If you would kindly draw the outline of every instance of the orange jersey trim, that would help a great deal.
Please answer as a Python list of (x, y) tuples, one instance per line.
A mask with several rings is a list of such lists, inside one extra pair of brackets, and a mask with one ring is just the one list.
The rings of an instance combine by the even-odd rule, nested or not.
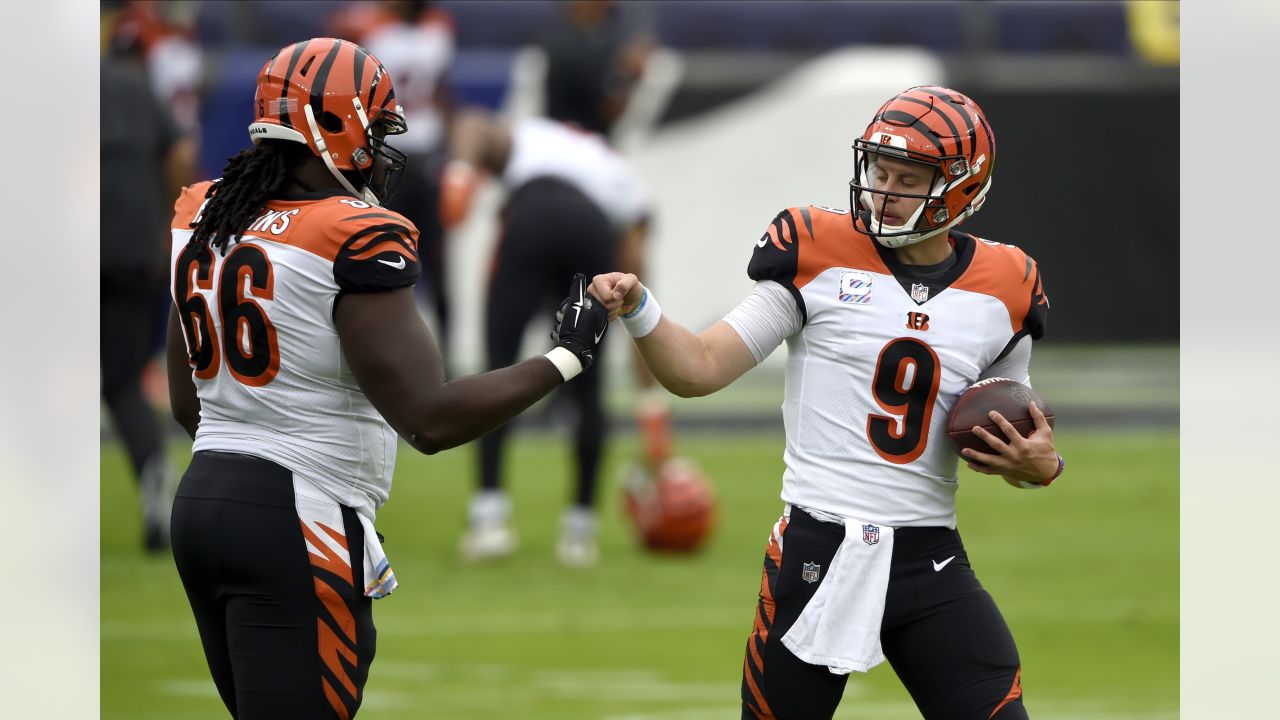
[[(872, 238), (856, 231), (848, 213), (836, 213), (810, 206), (803, 210), (796, 208), (787, 209), (796, 223), (797, 232), (802, 240), (794, 245), (800, 254), (795, 283), (797, 289), (803, 288), (825, 270), (835, 267), (854, 269), (888, 275), (892, 273), (878, 254)], [(806, 213), (811, 222), (805, 222)]]
[(998, 298), (1007, 308), (1012, 332), (1016, 333), (1020, 331), (1028, 314), (1035, 284), (1039, 278), (1036, 263), (1017, 247), (1000, 244), (992, 244), (975, 237), (975, 246), (973, 258), (968, 269), (950, 285), (954, 288), (987, 295)]
[[(319, 199), (291, 200), (269, 200), (260, 215), (251, 222), (243, 234), (250, 237), (291, 246), (333, 262), (347, 241), (364, 229), (387, 224), (402, 225), (410, 231), (411, 247), (397, 242), (393, 248), (383, 241), (368, 249), (367, 257), (391, 249), (409, 255), (412, 260), (417, 261), (418, 230), (409, 220), (391, 210), (373, 207), (349, 197), (332, 196)], [(191, 231), (213, 181), (206, 181), (184, 188), (175, 204), (175, 214), (170, 227), (174, 230)]]

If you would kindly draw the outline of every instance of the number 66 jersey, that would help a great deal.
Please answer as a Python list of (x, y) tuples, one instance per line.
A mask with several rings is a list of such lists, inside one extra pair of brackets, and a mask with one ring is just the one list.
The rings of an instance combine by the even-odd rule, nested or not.
[(306, 480), (335, 502), (351, 507), (370, 519), (389, 494), (397, 445), (396, 434), (363, 394), (345, 362), (333, 318), (334, 307), (341, 293), (386, 291), (413, 285), (419, 276), (418, 231), (403, 216), (342, 194), (314, 193), (271, 200), (243, 234), (223, 250), (189, 243), (202, 210), (209, 181), (185, 188), (175, 206), (171, 249), (172, 295), (183, 332), (200, 406), (200, 421), (193, 449), (236, 452), (272, 460)]
[(791, 325), (765, 334), (765, 343), (753, 342), (752, 321), (743, 318), (747, 303), (725, 317), (760, 361), (785, 337), (788, 346), (783, 407), (786, 443), (782, 499), (788, 503), (844, 517), (855, 517), (892, 526), (954, 526), (958, 459), (945, 437), (945, 418), (959, 394), (1017, 348), (1015, 379), (1025, 382), (1030, 340), (1042, 336), (1048, 303), (1036, 263), (1018, 248), (951, 231), (952, 259), (930, 269), (902, 265), (893, 252), (853, 228), (849, 213), (810, 206), (781, 211), (760, 239), (748, 267), (748, 275), (771, 292), (775, 304), (794, 300)]

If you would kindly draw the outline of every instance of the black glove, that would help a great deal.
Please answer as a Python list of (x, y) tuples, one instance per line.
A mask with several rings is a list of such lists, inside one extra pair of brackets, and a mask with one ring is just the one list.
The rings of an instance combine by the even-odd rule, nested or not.
[(571, 351), (581, 361), (584, 372), (592, 364), (598, 346), (609, 326), (608, 312), (604, 305), (588, 292), (588, 278), (579, 272), (573, 278), (569, 296), (563, 300), (556, 313), (556, 323), (551, 334), (554, 343)]

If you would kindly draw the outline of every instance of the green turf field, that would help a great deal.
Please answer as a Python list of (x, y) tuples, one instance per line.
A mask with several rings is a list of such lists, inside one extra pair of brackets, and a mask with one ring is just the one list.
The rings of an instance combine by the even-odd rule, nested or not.
[[(716, 481), (722, 518), (712, 544), (698, 557), (672, 559), (645, 555), (633, 546), (620, 516), (616, 469), (635, 449), (620, 439), (609, 453), (600, 567), (576, 572), (558, 567), (552, 553), (567, 481), (568, 449), (550, 436), (525, 433), (513, 445), (510, 465), (522, 546), (515, 558), (494, 567), (461, 566), (454, 553), (472, 478), (475, 451), (466, 447), (428, 458), (402, 448), (392, 499), (377, 523), (401, 586), (393, 596), (375, 604), (378, 649), (360, 718), (694, 720), (737, 717), (742, 650), (751, 625), (765, 540), (780, 507), (781, 434), (680, 437), (680, 453), (696, 458)], [(1178, 703), (1178, 447), (1176, 430), (1059, 433), (1058, 446), (1071, 460), (1067, 475), (1047, 491), (1018, 491), (988, 476), (962, 475), (960, 527), (977, 573), (1000, 604), (1020, 646), (1027, 708), (1037, 720), (1176, 718)], [(108, 443), (101, 453), (101, 700), (103, 717), (175, 720), (228, 717), (213, 688), (171, 559), (141, 554), (136, 500), (121, 449)], [(838, 718), (892, 719), (919, 717), (887, 664), (851, 679)], [(173, 455), (184, 465), (189, 448), (177, 445)]]

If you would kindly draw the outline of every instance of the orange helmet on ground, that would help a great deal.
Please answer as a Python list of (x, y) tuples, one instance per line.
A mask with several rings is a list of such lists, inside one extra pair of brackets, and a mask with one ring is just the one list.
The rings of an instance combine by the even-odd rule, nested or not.
[(405, 165), (405, 155), (384, 142), (386, 136), (406, 132), (403, 109), (397, 101), (391, 77), (376, 57), (354, 43), (334, 38), (316, 38), (284, 47), (265, 63), (258, 75), (254, 106), (256, 119), (247, 128), (254, 144), (269, 139), (303, 143), (324, 161), (329, 170), (346, 190), (366, 201), (380, 206), (393, 192)]
[(683, 458), (673, 458), (661, 464), (652, 479), (639, 464), (633, 467), (624, 487), (625, 507), (640, 539), (648, 549), (660, 552), (690, 552), (699, 548), (709, 536), (715, 524), (716, 508), (713, 488), (696, 466)]
[[(854, 142), (855, 175), (850, 182), (851, 212), (855, 228), (891, 248), (913, 244), (951, 228), (980, 209), (990, 188), (995, 157), (995, 135), (978, 105), (965, 94), (935, 85), (909, 88), (892, 98), (880, 108), (860, 138)], [(880, 157), (920, 163), (933, 173), (926, 193), (916, 194), (875, 189), (872, 177)], [(899, 225), (884, 223), (884, 202), (877, 218), (874, 199), (877, 194), (924, 200), (920, 207)]]

